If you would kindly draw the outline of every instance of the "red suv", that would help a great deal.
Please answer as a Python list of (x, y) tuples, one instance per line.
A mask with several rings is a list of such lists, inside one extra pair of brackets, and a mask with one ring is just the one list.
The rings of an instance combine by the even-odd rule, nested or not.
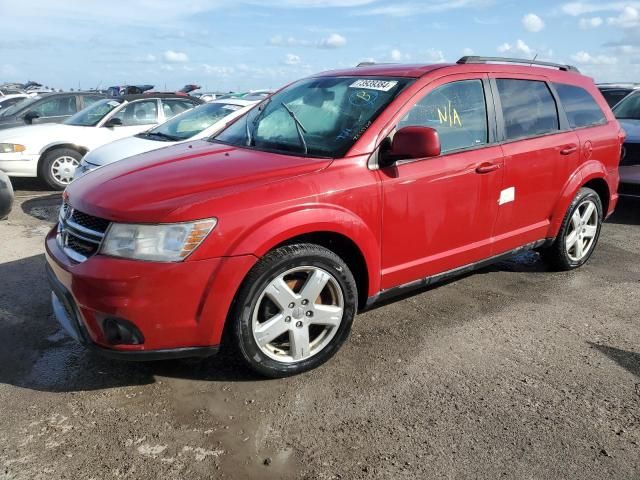
[(595, 249), (603, 219), (612, 213), (617, 202), (618, 166), (624, 134), (593, 82), (570, 66), (520, 60), (467, 57), (452, 65), (373, 65), (319, 74), (284, 87), (213, 138), (162, 149), (108, 165), (72, 183), (64, 194), (59, 223), (45, 239), (53, 307), (60, 324), (78, 341), (111, 356), (141, 359), (212, 355), (226, 336), (245, 362), (263, 375), (277, 377), (309, 370), (330, 359), (346, 339), (356, 312), (392, 295), (435, 282), (526, 249), (537, 249), (558, 268), (567, 270), (584, 265)]

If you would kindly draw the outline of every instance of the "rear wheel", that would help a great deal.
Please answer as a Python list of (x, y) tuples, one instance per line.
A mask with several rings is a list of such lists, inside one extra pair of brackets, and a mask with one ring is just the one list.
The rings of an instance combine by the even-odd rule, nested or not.
[(600, 197), (594, 190), (585, 187), (580, 190), (571, 204), (563, 220), (559, 233), (551, 247), (540, 253), (556, 268), (560, 270), (570, 270), (581, 266), (588, 261), (594, 250), (599, 238), (603, 217), (603, 209)]
[(240, 290), (232, 316), (234, 340), (245, 362), (260, 374), (271, 377), (281, 377), (296, 374), (319, 366), (334, 355), (348, 336), (357, 307), (357, 290), (354, 278), (344, 261), (334, 253), (320, 246), (309, 244), (300, 244), (280, 248), (269, 253), (252, 269)]
[(75, 170), (79, 165), (82, 158), (82, 154), (75, 150), (67, 148), (60, 148), (48, 152), (44, 157), (40, 165), (39, 172), (39, 177), (51, 188), (57, 190), (63, 190), (73, 179)]

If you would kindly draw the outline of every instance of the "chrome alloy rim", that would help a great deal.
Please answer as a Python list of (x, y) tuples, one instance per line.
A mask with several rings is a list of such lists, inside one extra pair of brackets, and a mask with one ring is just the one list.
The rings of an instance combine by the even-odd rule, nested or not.
[(279, 275), (271, 281), (261, 293), (252, 314), (252, 330), (255, 341), (262, 352), (270, 358), (283, 363), (296, 363), (314, 356), (324, 349), (336, 335), (343, 317), (344, 309), (344, 300), (342, 291), (336, 279), (328, 272), (318, 267), (308, 266), (301, 266), (289, 270)]
[(80, 162), (75, 158), (68, 156), (61, 156), (54, 160), (51, 165), (51, 173), (54, 179), (59, 183), (65, 185), (69, 184), (73, 179), (76, 168), (79, 166)]
[(598, 228), (598, 212), (595, 203), (591, 200), (584, 200), (577, 208), (571, 218), (569, 229), (567, 233), (565, 242), (567, 254), (572, 261), (578, 262), (585, 258), (593, 248)]

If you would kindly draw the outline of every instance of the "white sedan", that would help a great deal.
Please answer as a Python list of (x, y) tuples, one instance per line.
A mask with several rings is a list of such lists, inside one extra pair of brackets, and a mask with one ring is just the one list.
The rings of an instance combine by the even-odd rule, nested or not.
[(191, 110), (181, 114), (158, 126), (145, 132), (107, 144), (88, 153), (82, 160), (80, 165), (76, 170), (75, 179), (99, 167), (139, 154), (188, 141), (207, 138), (215, 134), (226, 125), (252, 108), (258, 101), (252, 101), (240, 99), (224, 99), (201, 105)]
[(13, 177), (39, 177), (53, 189), (63, 190), (72, 180), (75, 170), (83, 156), (89, 151), (118, 139), (131, 136), (144, 131), (203, 102), (194, 98), (170, 94), (149, 94), (147, 95), (128, 95), (117, 98), (100, 100), (83, 109), (61, 124), (43, 124), (7, 129), (0, 132), (0, 170)]

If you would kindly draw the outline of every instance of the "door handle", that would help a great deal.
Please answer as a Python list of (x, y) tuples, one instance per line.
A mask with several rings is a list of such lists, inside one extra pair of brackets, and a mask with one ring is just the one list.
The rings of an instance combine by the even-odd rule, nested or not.
[(575, 145), (569, 145), (562, 149), (560, 152), (561, 155), (569, 155), (576, 152), (578, 149), (579, 148)]
[(501, 168), (501, 164), (496, 164), (486, 162), (488, 163), (483, 163), (476, 167), (476, 173), (481, 174), (485, 174), (493, 172)]

